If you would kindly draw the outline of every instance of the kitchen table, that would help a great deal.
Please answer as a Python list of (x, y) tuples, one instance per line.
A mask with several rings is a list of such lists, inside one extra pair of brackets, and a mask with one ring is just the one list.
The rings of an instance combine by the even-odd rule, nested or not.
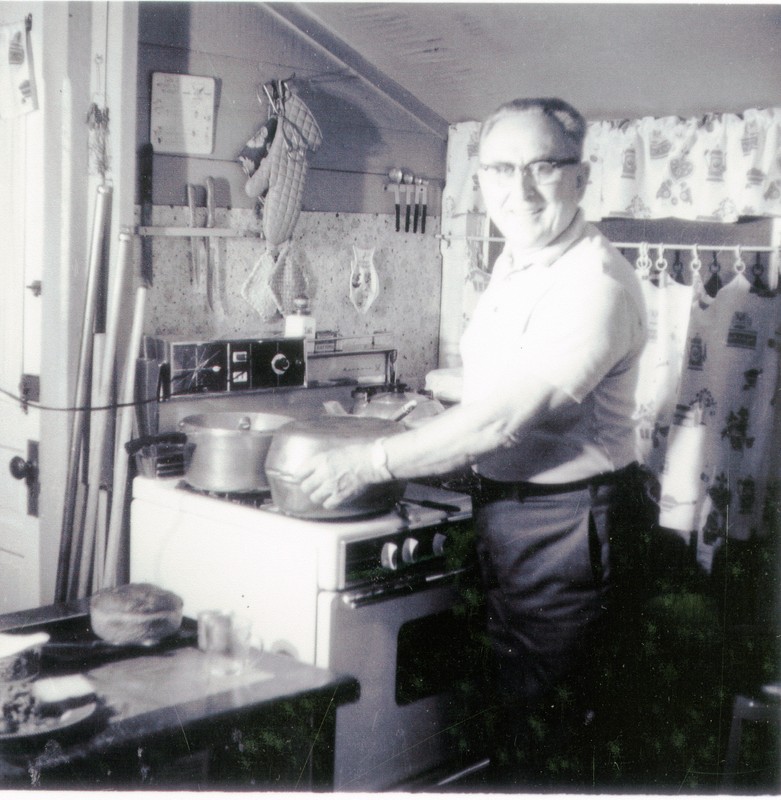
[[(93, 683), (98, 699), (94, 713), (76, 725), (30, 739), (6, 739), (0, 742), (0, 785), (66, 789), (166, 788), (181, 789), (327, 790), (332, 788), (334, 725), (337, 705), (357, 699), (358, 685), (353, 678), (303, 664), (290, 657), (254, 651), (249, 668), (238, 675), (216, 676), (209, 673), (206, 656), (190, 641), (170, 649), (141, 652), (101, 662), (93, 660), (69, 672), (81, 672)], [(57, 630), (58, 625), (80, 619), (88, 625), (88, 606), (85, 600), (0, 616), (0, 631)]]

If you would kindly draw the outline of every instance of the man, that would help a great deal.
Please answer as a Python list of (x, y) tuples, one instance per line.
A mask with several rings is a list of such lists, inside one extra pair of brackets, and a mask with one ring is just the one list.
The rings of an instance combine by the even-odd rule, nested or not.
[(463, 401), (418, 429), (367, 445), (352, 446), (326, 453), (301, 468), (302, 487), (313, 500), (332, 508), (372, 481), (425, 476), (472, 464), (480, 487), (474, 502), (477, 543), (487, 610), (487, 627), (496, 660), (497, 706), (505, 711), (494, 734), (502, 737), (494, 759), (500, 766), (523, 754), (517, 773), (531, 785), (558, 769), (552, 760), (564, 748), (570, 728), (585, 724), (594, 701), (593, 664), (589, 664), (608, 605), (611, 582), (611, 540), (627, 534), (642, 495), (634, 445), (633, 401), (639, 358), (646, 336), (640, 286), (633, 269), (592, 224), (586, 223), (580, 208), (590, 169), (581, 159), (586, 122), (574, 108), (559, 99), (516, 100), (500, 107), (482, 125), (479, 148), (479, 180), (488, 214), (507, 242), (462, 341)]

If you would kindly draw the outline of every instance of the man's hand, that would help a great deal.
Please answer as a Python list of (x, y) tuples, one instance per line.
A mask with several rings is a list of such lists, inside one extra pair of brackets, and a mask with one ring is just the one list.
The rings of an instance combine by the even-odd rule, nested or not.
[(357, 495), (370, 484), (387, 481), (387, 475), (372, 464), (372, 451), (373, 443), (352, 445), (330, 450), (316, 454), (296, 477), (302, 478), (301, 489), (312, 501), (326, 509), (332, 509), (344, 503)]

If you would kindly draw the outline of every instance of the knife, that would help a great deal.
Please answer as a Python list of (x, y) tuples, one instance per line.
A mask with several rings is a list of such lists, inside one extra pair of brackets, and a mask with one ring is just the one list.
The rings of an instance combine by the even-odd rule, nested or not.
[[(191, 284), (197, 283), (199, 250), (197, 237), (191, 237), (191, 259), (190, 280)], [(192, 184), (187, 184), (187, 198), (189, 213), (189, 225), (192, 229), (196, 227), (196, 203), (195, 186)]]
[(400, 230), (400, 188), (398, 183), (394, 183), (393, 188), (395, 199), (395, 229), (398, 233)]
[[(206, 256), (206, 285), (207, 303), (210, 310), (214, 309), (214, 275), (211, 262), (212, 241), (213, 237), (209, 237), (204, 240)], [(213, 228), (215, 223), (214, 179), (209, 175), (205, 180), (206, 186), (206, 205), (207, 209), (206, 222), (206, 228)]]
[(413, 188), (414, 176), (410, 173), (407, 172), (403, 174), (403, 178), (405, 194), (405, 232), (409, 232), (411, 219), (411, 196)]
[(425, 229), (427, 209), (427, 182), (423, 182), (421, 189), (421, 202), (422, 206), (421, 217), (421, 233), (425, 233)]
[(414, 201), (413, 232), (416, 233), (418, 229), (418, 225), (420, 213), (420, 199), (422, 188), (422, 180), (418, 178), (415, 185)]
[(413, 187), (407, 183), (404, 188), (405, 190), (405, 232), (409, 232), (410, 228), (411, 216), (411, 194)]

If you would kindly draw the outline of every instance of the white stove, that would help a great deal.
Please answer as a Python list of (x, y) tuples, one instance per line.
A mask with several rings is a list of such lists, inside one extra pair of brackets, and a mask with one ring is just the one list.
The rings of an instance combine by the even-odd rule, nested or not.
[(354, 675), (361, 684), (360, 700), (337, 711), (335, 789), (377, 790), (389, 788), (449, 760), (452, 727), (458, 724), (459, 710), (446, 683), (452, 679), (454, 658), (460, 656), (459, 625), (452, 612), (460, 600), (459, 581), (471, 571), (467, 563), (471, 540), (471, 501), (470, 496), (410, 482), (397, 510), (371, 518), (319, 521), (298, 519), (278, 512), (268, 497), (240, 499), (201, 494), (187, 488), (180, 478), (135, 478), (131, 511), (130, 580), (152, 582), (182, 596), (187, 617), (209, 608), (234, 610), (251, 616), (255, 643), (318, 666)]

